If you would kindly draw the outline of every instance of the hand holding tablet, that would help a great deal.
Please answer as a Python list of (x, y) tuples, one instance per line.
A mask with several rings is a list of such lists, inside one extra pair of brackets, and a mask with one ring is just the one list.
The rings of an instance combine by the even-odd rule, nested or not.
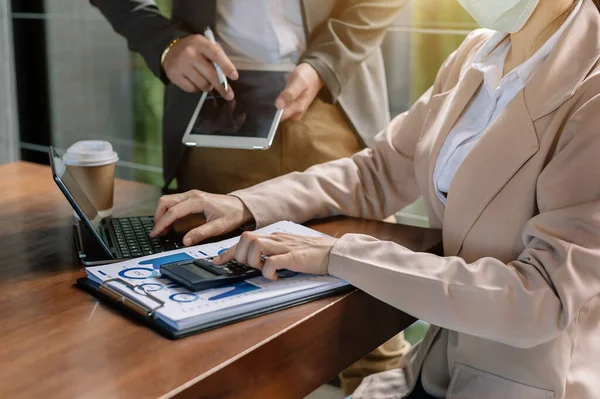
[(289, 119), (296, 121), (301, 120), (323, 86), (323, 82), (315, 69), (309, 63), (300, 63), (289, 76), (287, 80), (287, 85), (278, 97), (275, 104), (278, 109), (285, 109), (281, 121)]

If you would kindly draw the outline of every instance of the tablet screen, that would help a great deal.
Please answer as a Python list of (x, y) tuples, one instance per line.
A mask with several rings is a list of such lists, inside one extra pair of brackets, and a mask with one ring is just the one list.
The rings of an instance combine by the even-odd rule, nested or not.
[(236, 81), (228, 81), (235, 94), (234, 100), (230, 101), (225, 100), (214, 90), (208, 95), (203, 104), (190, 132), (192, 135), (260, 138), (268, 137), (277, 110), (274, 105), (275, 101), (286, 85), (287, 72), (263, 71), (240, 71), (240, 78)]

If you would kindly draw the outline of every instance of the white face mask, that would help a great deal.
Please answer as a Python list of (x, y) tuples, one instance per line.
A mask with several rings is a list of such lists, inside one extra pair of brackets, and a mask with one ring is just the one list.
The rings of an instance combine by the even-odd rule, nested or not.
[(457, 0), (463, 7), (477, 22), (482, 27), (506, 33), (514, 33), (521, 30), (532, 15), (540, 0)]

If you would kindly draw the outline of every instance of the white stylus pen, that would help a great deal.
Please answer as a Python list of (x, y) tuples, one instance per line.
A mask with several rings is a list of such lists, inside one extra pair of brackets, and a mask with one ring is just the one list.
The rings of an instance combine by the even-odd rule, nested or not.
[[(218, 78), (219, 82), (224, 86), (225, 92), (228, 92), (228, 82), (226, 76), (216, 62), (213, 62)], [(204, 30), (204, 35), (211, 43), (216, 44), (216, 41), (213, 33), (210, 27), (206, 27), (205, 32)]]

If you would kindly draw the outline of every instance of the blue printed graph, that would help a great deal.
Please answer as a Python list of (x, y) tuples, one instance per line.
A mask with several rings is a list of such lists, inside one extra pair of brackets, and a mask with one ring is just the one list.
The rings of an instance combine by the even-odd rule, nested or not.
[(151, 265), (155, 270), (159, 270), (161, 265), (171, 263), (188, 260), (193, 260), (194, 258), (189, 255), (185, 253), (176, 253), (178, 254), (173, 254), (147, 260), (139, 262), (139, 265)]
[(132, 268), (128, 268), (121, 270), (118, 274), (120, 277), (125, 278), (137, 280), (141, 280), (158, 276), (158, 271), (149, 268), (139, 267), (134, 267)]
[(164, 286), (160, 285), (162, 284), (154, 283), (145, 283), (138, 286), (143, 289), (146, 292), (151, 292), (158, 291), (164, 289)]
[(199, 296), (195, 294), (191, 293), (177, 293), (169, 296), (169, 299), (173, 301), (182, 303), (193, 302), (199, 299)]
[(166, 287), (166, 288), (171, 289), (183, 288), (180, 284), (173, 282), (169, 283)]
[(261, 289), (260, 287), (250, 284), (244, 281), (245, 282), (240, 282), (224, 288), (229, 288), (230, 290), (219, 294), (212, 297), (208, 298), (209, 301), (213, 301), (222, 299), (234, 296)]

